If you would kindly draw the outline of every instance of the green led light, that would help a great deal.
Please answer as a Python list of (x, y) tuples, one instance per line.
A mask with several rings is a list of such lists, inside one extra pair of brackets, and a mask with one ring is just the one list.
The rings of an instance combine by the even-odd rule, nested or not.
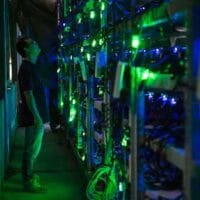
[(101, 88), (99, 91), (99, 95), (103, 95), (103, 90)]
[(85, 161), (86, 158), (84, 154), (81, 158), (82, 161)]
[(101, 4), (101, 10), (104, 11), (105, 9), (105, 3), (103, 1)]
[(181, 61), (179, 62), (180, 66), (184, 66), (184, 61)]
[(158, 6), (160, 7), (156, 9), (156, 11), (155, 13), (155, 9), (153, 9), (148, 12), (142, 16), (138, 23), (138, 27), (143, 28), (155, 26), (159, 26), (158, 25), (169, 21), (170, 20), (166, 17), (166, 13), (165, 15), (167, 8), (168, 10), (168, 5), (166, 4), (162, 4), (162, 6)]
[(60, 73), (61, 69), (59, 67), (57, 70), (57, 73)]
[(74, 98), (72, 101), (73, 106), (74, 105), (76, 104), (76, 100)]
[(86, 134), (83, 130), (82, 135), (85, 136), (86, 136)]
[(123, 190), (123, 183), (121, 181), (119, 184), (119, 191), (122, 192)]
[(75, 119), (76, 113), (76, 109), (72, 106), (70, 109), (70, 113), (69, 122), (71, 122)]
[(127, 147), (127, 140), (125, 140), (123, 139), (121, 143), (121, 144), (123, 147)]
[(61, 108), (62, 107), (64, 106), (64, 102), (62, 100), (60, 103)]
[(103, 45), (103, 39), (99, 39), (99, 45)]
[(77, 19), (79, 25), (82, 21), (82, 15), (80, 13), (77, 15)]
[(155, 74), (153, 72), (149, 72), (151, 71), (147, 69), (147, 70), (144, 71), (142, 75), (142, 80), (153, 79), (155, 79)]
[(156, 20), (152, 21), (148, 21), (146, 22), (144, 21), (142, 25), (142, 28), (147, 28), (148, 27), (155, 26), (168, 21), (167, 17), (166, 19)]
[(121, 142), (121, 144), (123, 147), (127, 147), (128, 145), (129, 136), (128, 138), (125, 134)]
[(149, 77), (149, 70), (145, 70), (145, 71), (142, 76), (142, 80), (147, 80)]
[(89, 53), (86, 54), (87, 61), (91, 61), (91, 54)]
[(138, 35), (133, 35), (132, 38), (132, 42), (131, 43), (133, 48), (138, 48), (140, 43), (140, 39)]
[(84, 48), (82, 46), (80, 50), (82, 53), (84, 50)]
[(70, 60), (74, 59), (73, 58), (72, 54), (70, 57)]
[(95, 11), (90, 11), (90, 18), (93, 19), (96, 17)]
[(155, 75), (152, 71), (151, 73), (150, 71), (149, 78), (154, 79), (155, 79)]
[(78, 24), (80, 24), (82, 22), (82, 18), (79, 18), (78, 20)]
[(70, 31), (70, 27), (68, 26), (67, 25), (64, 29), (64, 32), (69, 32)]
[(92, 43), (92, 47), (95, 47), (97, 43), (96, 40), (93, 40)]

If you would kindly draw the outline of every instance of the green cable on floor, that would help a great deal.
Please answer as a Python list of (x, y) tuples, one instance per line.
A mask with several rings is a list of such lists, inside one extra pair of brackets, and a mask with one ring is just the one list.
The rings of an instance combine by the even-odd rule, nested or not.
[(87, 187), (86, 194), (89, 200), (113, 200), (118, 188), (115, 172), (116, 165), (116, 161), (114, 161), (112, 166), (105, 166), (101, 167), (95, 172), (90, 181)]

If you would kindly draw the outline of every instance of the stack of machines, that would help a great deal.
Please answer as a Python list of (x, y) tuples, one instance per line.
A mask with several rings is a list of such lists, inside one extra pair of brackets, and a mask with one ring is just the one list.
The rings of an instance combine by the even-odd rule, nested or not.
[[(59, 46), (58, 50), (59, 104), (66, 128), (66, 137), (72, 147), (74, 152), (88, 179), (87, 194), (88, 199), (95, 200), (161, 199), (166, 200), (199, 199), (198, 192), (199, 182), (193, 172), (193, 167), (200, 157), (193, 148), (193, 131), (198, 137), (199, 123), (199, 110), (195, 110), (194, 103), (199, 104), (197, 76), (193, 76), (193, 65), (197, 65), (198, 59), (193, 58), (199, 44), (194, 43), (195, 38), (200, 37), (196, 33), (199, 29), (198, 19), (195, 21), (196, 25), (191, 23), (192, 19), (197, 19), (199, 3), (193, 4), (186, 1), (163, 0), (61, 0), (58, 3), (58, 32)], [(192, 192), (193, 179), (197, 183), (195, 191)], [(193, 9), (197, 9), (195, 16)]]

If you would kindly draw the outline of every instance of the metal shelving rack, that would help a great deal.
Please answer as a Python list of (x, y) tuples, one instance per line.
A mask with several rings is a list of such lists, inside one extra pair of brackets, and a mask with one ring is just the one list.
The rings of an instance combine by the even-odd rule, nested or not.
[[(200, 101), (200, 92), (192, 90), (193, 85), (186, 85), (187, 86), (175, 92), (183, 92), (184, 96), (186, 117), (185, 132), (185, 149), (179, 149), (172, 146), (166, 148), (166, 157), (168, 161), (183, 171), (184, 177), (184, 181), (183, 185), (184, 189), (184, 196), (186, 200), (195, 199), (199, 200), (200, 198), (198, 192), (200, 187), (199, 174), (200, 155), (198, 150), (200, 129), (199, 124), (199, 111), (198, 109)], [(144, 198), (144, 194), (139, 192), (138, 183), (138, 149), (140, 138), (143, 133), (144, 125), (144, 90), (139, 90), (139, 78), (131, 60), (129, 60), (129, 64), (131, 66), (131, 84), (130, 99), (129, 124), (131, 131), (130, 145), (131, 153), (130, 167), (131, 185), (130, 187), (131, 199), (135, 199), (139, 200)], [(188, 30), (182, 35), (187, 36), (187, 48), (189, 49), (187, 65), (187, 74), (184, 80), (185, 83), (193, 83), (197, 84), (197, 90), (200, 86), (199, 75), (200, 73), (198, 56), (194, 57), (200, 45), (198, 41), (200, 33), (199, 17), (200, 3), (196, 1), (188, 2), (186, 0), (180, 1), (176, 0), (168, 1), (169, 9), (172, 15), (179, 11), (186, 12), (188, 17)], [(93, 152), (94, 126), (92, 122), (94, 118), (94, 108), (102, 109), (102, 103), (108, 106), (109, 111), (111, 107), (110, 103), (111, 99), (108, 92), (110, 89), (109, 79), (105, 84), (107, 88), (102, 101), (94, 98), (94, 92), (92, 87), (94, 84), (94, 74), (88, 76), (86, 87), (87, 93), (86, 109), (87, 107), (87, 124), (86, 128), (88, 133), (87, 136), (87, 157), (85, 170), (91, 173), (94, 166), (92, 162)], [(93, 33), (85, 39), (85, 43), (90, 43), (93, 38), (101, 32), (106, 37), (114, 32), (117, 33), (122, 33), (124, 28), (130, 32), (138, 34), (136, 24), (139, 23), (143, 15), (147, 14), (143, 10), (141, 13), (131, 16), (131, 18), (122, 20), (114, 27), (109, 26), (107, 16), (107, 10), (106, 8), (101, 12), (102, 18), (100, 22), (99, 32)], [(77, 39), (76, 41), (70, 44), (66, 55), (60, 55), (64, 57), (65, 66), (68, 70), (67, 75), (68, 77), (64, 83), (61, 80), (61, 85), (66, 84), (68, 86), (64, 89), (67, 91), (63, 98), (68, 98), (63, 101), (65, 105), (70, 103), (70, 97), (73, 92), (72, 85), (72, 61), (69, 57), (72, 55), (76, 57), (80, 56), (80, 48), (84, 40)], [(176, 82), (171, 80), (171, 76), (168, 74), (160, 74), (160, 76), (155, 79), (153, 83), (147, 79), (145, 82), (145, 86), (150, 89), (157, 89), (165, 91), (170, 91), (175, 87)], [(88, 1), (83, 3), (81, 0), (79, 7), (74, 10), (69, 5), (71, 1), (60, 1), (60, 9), (59, 21), (64, 18), (67, 24), (73, 17), (71, 15), (77, 14), (85, 6)], [(153, 48), (158, 38), (155, 38), (152, 34), (152, 38), (149, 39), (150, 36), (145, 36), (142, 41), (148, 41), (148, 47)], [(104, 131), (105, 138), (109, 138), (111, 130), (111, 122), (109, 121)], [(107, 42), (100, 49), (106, 54), (108, 53)], [(168, 45), (165, 39), (160, 42), (160, 44)], [(132, 0), (133, 11), (137, 3)], [(105, 68), (108, 69), (109, 62), (107, 59)], [(177, 34), (170, 34), (173, 38), (177, 37)], [(160, 7), (154, 8), (155, 12)], [(60, 59), (62, 64), (64, 59)], [(87, 49), (87, 45), (83, 47)], [(90, 74), (88, 70), (86, 74)], [(107, 115), (112, 114), (108, 112)], [(107, 144), (108, 140), (104, 142)]]
[[(61, 68), (60, 74), (61, 78), (64, 73), (66, 76), (66, 81), (64, 82), (60, 81), (61, 91), (63, 87), (65, 95), (61, 97), (62, 107), (68, 107), (68, 112), (64, 113), (66, 120), (70, 117), (70, 108), (69, 106), (72, 102), (73, 97), (76, 102), (76, 109), (78, 110), (77, 119), (78, 123), (74, 126), (71, 121), (67, 122), (67, 127), (76, 127), (76, 133), (71, 133), (76, 135), (74, 139), (73, 139), (68, 136), (68, 140), (69, 140), (73, 148), (75, 154), (83, 167), (87, 177), (89, 177), (94, 170), (94, 165), (93, 161), (94, 153), (94, 104), (95, 101), (94, 96), (94, 75), (90, 74), (89, 66), (85, 59), (83, 55), (80, 55), (83, 49), (87, 50), (88, 46), (87, 41), (85, 45), (83, 42), (84, 40), (91, 39), (85, 35), (86, 39), (83, 37), (77, 41), (71, 43), (68, 41), (69, 48), (67, 50), (63, 50), (64, 45), (63, 40), (64, 34), (68, 34), (73, 25), (69, 23), (76, 21), (74, 17), (76, 13), (86, 7), (87, 1), (78, 2), (68, 1), (63, 0), (58, 2), (60, 12), (58, 16), (59, 26), (61, 30), (64, 29), (64, 33), (59, 36), (60, 40), (60, 44), (59, 52), (61, 52), (60, 57), (61, 63), (65, 65), (66, 72), (65, 74)], [(81, 112), (85, 112), (85, 117), (84, 121), (85, 125), (85, 130), (81, 131), (82, 126), (81, 121)], [(81, 96), (81, 90), (80, 85), (83, 84), (85, 92), (84, 102), (80, 102)], [(82, 73), (81, 70), (85, 70), (86, 79), (81, 82), (79, 80), (83, 78), (80, 74)], [(74, 74), (75, 70), (79, 71), (79, 76), (75, 78), (77, 79), (76, 83), (74, 83)], [(78, 68), (77, 64), (82, 65), (84, 69), (76, 69)], [(85, 134), (85, 139), (81, 139), (83, 131)], [(73, 8), (73, 4), (77, 3), (77, 8)], [(84, 105), (86, 111), (81, 111)], [(77, 59), (76, 63), (74, 62), (73, 58)], [(79, 34), (83, 34), (81, 32), (79, 29)], [(76, 90), (76, 99), (74, 94)], [(88, 31), (90, 31), (90, 27), (88, 27)], [(82, 44), (82, 48), (80, 48)]]
[[(200, 4), (194, 1), (192, 2), (182, 1), (181, 3), (178, 1), (171, 1), (172, 10), (174, 13), (178, 10), (181, 10), (187, 13), (188, 26), (187, 35), (187, 43), (189, 62), (186, 63), (187, 67), (187, 75), (184, 81), (187, 83), (192, 83), (186, 86), (182, 91), (184, 93), (186, 117), (185, 130), (185, 148), (183, 149), (176, 148), (171, 146), (171, 147), (166, 148), (166, 156), (167, 160), (177, 167), (183, 171), (184, 177), (183, 189), (184, 191), (184, 199), (188, 200), (192, 199), (196, 199), (196, 200), (200, 198), (199, 192), (199, 153), (197, 153), (199, 148), (199, 139), (198, 141), (200, 130), (199, 123), (199, 109), (196, 108), (199, 106), (199, 99), (197, 99), (197, 92), (192, 87), (196, 88), (197, 87), (191, 84), (199, 84), (198, 79), (199, 81), (199, 74), (196, 72), (199, 71), (199, 62), (197, 58), (197, 52), (200, 44), (196, 42), (199, 38), (200, 29), (199, 22), (199, 9)], [(144, 108), (144, 94), (143, 94), (137, 90), (138, 86), (136, 82), (132, 82), (132, 94), (131, 101), (132, 103), (130, 113), (131, 111), (131, 119), (132, 135), (133, 135), (131, 140), (132, 144), (132, 148), (131, 177), (132, 189), (131, 193), (132, 195), (131, 199), (142, 199), (144, 198), (143, 194), (139, 193), (138, 188), (138, 148), (139, 138), (143, 128), (143, 113), (141, 116), (141, 112)], [(161, 79), (154, 80), (153, 86), (147, 81), (146, 85), (151, 88), (163, 89), (163, 91), (168, 90), (172, 90), (174, 87), (174, 82), (170, 80), (168, 75), (163, 75)], [(141, 110), (137, 110), (139, 106)]]

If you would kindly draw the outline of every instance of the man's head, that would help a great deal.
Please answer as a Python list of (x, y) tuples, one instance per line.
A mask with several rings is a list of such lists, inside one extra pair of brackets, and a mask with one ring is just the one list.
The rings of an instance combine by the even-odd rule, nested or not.
[(18, 53), (24, 58), (26, 58), (32, 61), (37, 60), (39, 53), (40, 55), (41, 50), (36, 42), (30, 38), (26, 37), (22, 37), (24, 38), (19, 39), (16, 46), (17, 48)]

